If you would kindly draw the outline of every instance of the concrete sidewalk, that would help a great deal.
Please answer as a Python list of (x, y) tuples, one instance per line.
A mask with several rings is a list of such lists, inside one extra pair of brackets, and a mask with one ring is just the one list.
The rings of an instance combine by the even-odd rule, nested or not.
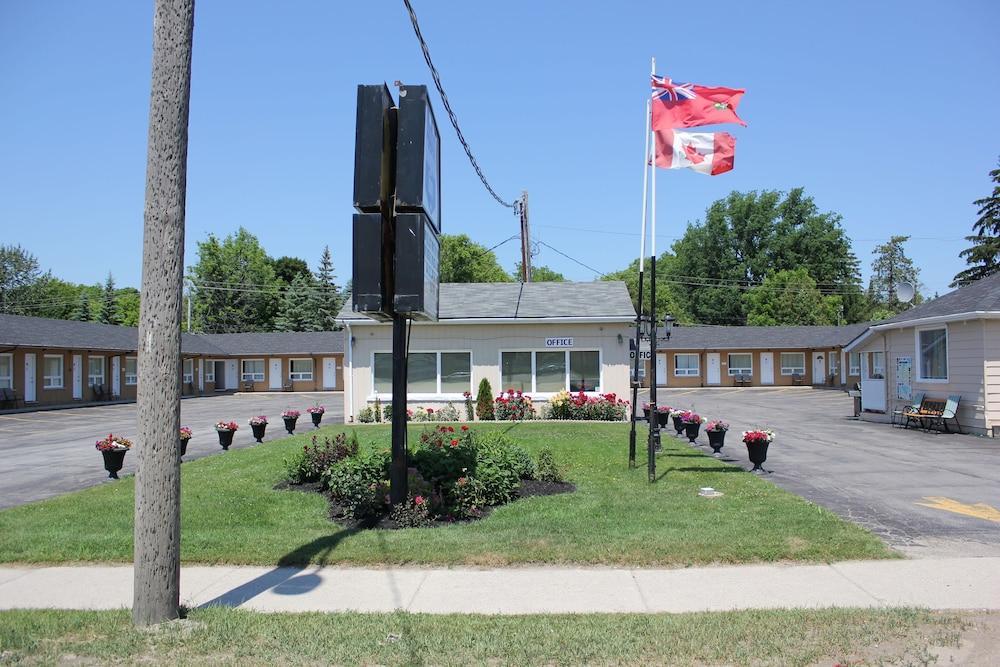
[[(219, 605), (271, 612), (335, 611), (512, 614), (555, 613), (687, 612), (774, 608), (865, 607), (913, 606), (957, 610), (1000, 610), (1000, 557), (845, 562), (827, 565), (763, 565), (674, 569), (670, 570), (591, 568), (437, 569), (281, 568), (194, 566), (182, 568), (182, 603), (191, 607)], [(0, 567), (0, 609), (40, 608), (111, 609), (132, 605), (132, 566), (82, 566), (78, 567)]]

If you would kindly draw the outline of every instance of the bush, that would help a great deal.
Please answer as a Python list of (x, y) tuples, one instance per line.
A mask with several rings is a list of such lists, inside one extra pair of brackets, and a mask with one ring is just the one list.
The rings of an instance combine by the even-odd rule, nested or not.
[(477, 518), (482, 516), (483, 509), (487, 506), (485, 488), (479, 480), (469, 474), (457, 479), (453, 486), (449, 489), (453, 515), (459, 518)]
[(497, 431), (491, 431), (476, 435), (477, 450), (496, 448), (503, 449), (510, 458), (515, 471), (520, 479), (534, 479), (536, 474), (536, 466), (528, 451), (518, 445), (504, 433)]
[(548, 448), (544, 448), (539, 452), (537, 466), (537, 479), (544, 482), (552, 482), (559, 483), (564, 481), (565, 477), (564, 469), (556, 463), (552, 450)]
[(373, 452), (368, 454), (349, 457), (331, 466), (323, 475), (324, 484), (333, 500), (342, 507), (345, 516), (363, 523), (376, 519), (383, 514), (387, 503), (389, 463), (390, 459), (387, 452)]
[(589, 397), (582, 391), (572, 394), (564, 390), (551, 397), (548, 402), (546, 416), (551, 419), (583, 420), (622, 421), (627, 418), (629, 403), (619, 398), (613, 393), (607, 393)]
[(482, 495), (486, 505), (499, 505), (513, 500), (516, 496), (520, 481), (516, 468), (516, 464), (514, 459), (507, 450), (500, 447), (483, 447), (478, 450), (474, 478), (483, 485)]
[(445, 407), (436, 411), (435, 415), (436, 421), (455, 422), (460, 421), (460, 414), (457, 408), (450, 402)]
[(476, 464), (476, 452), (471, 433), (467, 428), (458, 430), (451, 426), (441, 426), (432, 429), (427, 428), (420, 434), (418, 443), (411, 455), (411, 462), (423, 478), (434, 485), (435, 491), (441, 492), (443, 487), (472, 471)]
[(472, 393), (467, 391), (463, 392), (466, 421), (474, 421), (475, 417), (475, 406), (472, 400)]
[(359, 411), (357, 418), (360, 423), (372, 423), (374, 420), (373, 411), (370, 406), (366, 406)]
[(285, 460), (286, 478), (291, 484), (303, 484), (321, 481), (323, 473), (335, 463), (358, 453), (358, 444), (355, 433), (349, 439), (345, 433), (340, 433), (332, 439), (325, 437), (322, 445), (318, 444), (317, 437), (313, 436), (311, 446), (306, 444), (298, 454), (290, 460)]
[(372, 411), (373, 417), (375, 422), (382, 422), (383, 413), (381, 401), (376, 394), (375, 402)]
[(415, 496), (411, 495), (405, 502), (393, 507), (390, 513), (390, 518), (400, 527), (423, 527), (431, 524), (433, 520), (431, 513), (429, 500), (419, 494)]
[(384, 404), (382, 411), (382, 417), (383, 421), (387, 422), (391, 422), (392, 418), (392, 403), (390, 402)]
[(493, 399), (493, 393), (489, 380), (483, 377), (479, 386), (476, 404), (476, 414), (479, 420), (490, 421), (495, 419)]
[(502, 421), (513, 421), (530, 420), (535, 418), (535, 410), (530, 397), (525, 395), (519, 390), (510, 389), (505, 393), (497, 397), (495, 401), (495, 419)]

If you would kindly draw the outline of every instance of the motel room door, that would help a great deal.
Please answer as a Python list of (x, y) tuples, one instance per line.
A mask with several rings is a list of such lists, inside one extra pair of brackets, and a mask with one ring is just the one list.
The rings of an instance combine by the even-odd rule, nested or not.
[(233, 359), (225, 360), (225, 373), (224, 377), (225, 381), (225, 387), (227, 390), (238, 389), (237, 376), (237, 361)]
[(323, 388), (329, 390), (336, 389), (336, 358), (332, 357), (323, 358)]
[(706, 355), (707, 361), (707, 384), (712, 385), (717, 385), (721, 384), (721, 362), (720, 353), (709, 353)]
[(761, 377), (761, 385), (774, 385), (774, 356), (773, 352), (761, 352), (760, 355)]
[(657, 386), (667, 386), (667, 358), (666, 354), (657, 354), (656, 365), (656, 372), (655, 374)]
[(269, 389), (274, 390), (278, 390), (282, 389), (282, 360), (279, 358), (271, 358), (269, 361)]
[(37, 401), (36, 376), (36, 353), (26, 353), (24, 358), (25, 360), (25, 379), (24, 400), (26, 404)]
[(111, 360), (112, 390), (112, 396), (115, 398), (120, 398), (121, 394), (121, 362), (119, 356), (113, 356)]
[(72, 380), (73, 384), (72, 389), (72, 398), (75, 400), (80, 400), (83, 398), (82, 383), (82, 355), (73, 355), (72, 360)]
[(825, 384), (826, 380), (825, 360), (824, 353), (820, 352), (813, 352), (813, 371), (812, 384), (817, 385)]

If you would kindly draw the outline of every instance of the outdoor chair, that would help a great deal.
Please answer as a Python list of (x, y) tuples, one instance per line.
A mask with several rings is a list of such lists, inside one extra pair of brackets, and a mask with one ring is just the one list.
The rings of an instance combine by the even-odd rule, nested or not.
[(802, 385), (803, 379), (802, 375), (795, 372), (792, 376), (793, 385), (799, 386)]
[(908, 428), (911, 422), (918, 422), (919, 416), (919, 412), (925, 396), (924, 392), (915, 392), (912, 396), (910, 404), (893, 412), (892, 419), (893, 424)]
[(9, 388), (0, 389), (0, 408), (17, 408), (19, 402), (23, 405), (23, 401), (19, 398), (14, 390)]
[(735, 381), (738, 386), (745, 387), (751, 385), (751, 376), (744, 374), (740, 374), (735, 376)]
[(99, 402), (104, 401), (106, 397), (105, 393), (104, 386), (100, 384), (96, 384), (91, 387), (94, 396), (94, 400)]
[(939, 414), (935, 415), (928, 419), (928, 430), (935, 426), (940, 425), (946, 433), (950, 433), (948, 425), (948, 420), (954, 421), (959, 434), (963, 433), (957, 417), (957, 413), (959, 405), (961, 399), (961, 395), (949, 395), (943, 409)]
[(293, 389), (293, 384), (291, 380), (289, 380), (284, 383), (283, 387), (283, 391), (287, 392), (291, 392)]
[(245, 381), (242, 383), (243, 391), (246, 392), (254, 392), (254, 381)]

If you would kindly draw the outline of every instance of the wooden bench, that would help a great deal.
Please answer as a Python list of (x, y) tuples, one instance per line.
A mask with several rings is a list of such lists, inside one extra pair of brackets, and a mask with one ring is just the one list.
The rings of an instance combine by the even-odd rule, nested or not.
[(908, 428), (911, 423), (916, 424), (929, 431), (936, 426), (941, 426), (946, 433), (950, 433), (948, 421), (953, 421), (957, 427), (958, 433), (962, 433), (961, 425), (957, 417), (957, 413), (961, 397), (960, 395), (951, 395), (946, 400), (924, 397), (920, 401), (919, 406), (915, 410), (913, 406), (903, 411), (903, 416), (905, 420), (904, 426)]
[(745, 387), (751, 385), (752, 379), (750, 375), (744, 374), (739, 374), (734, 376), (734, 380), (737, 386)]

